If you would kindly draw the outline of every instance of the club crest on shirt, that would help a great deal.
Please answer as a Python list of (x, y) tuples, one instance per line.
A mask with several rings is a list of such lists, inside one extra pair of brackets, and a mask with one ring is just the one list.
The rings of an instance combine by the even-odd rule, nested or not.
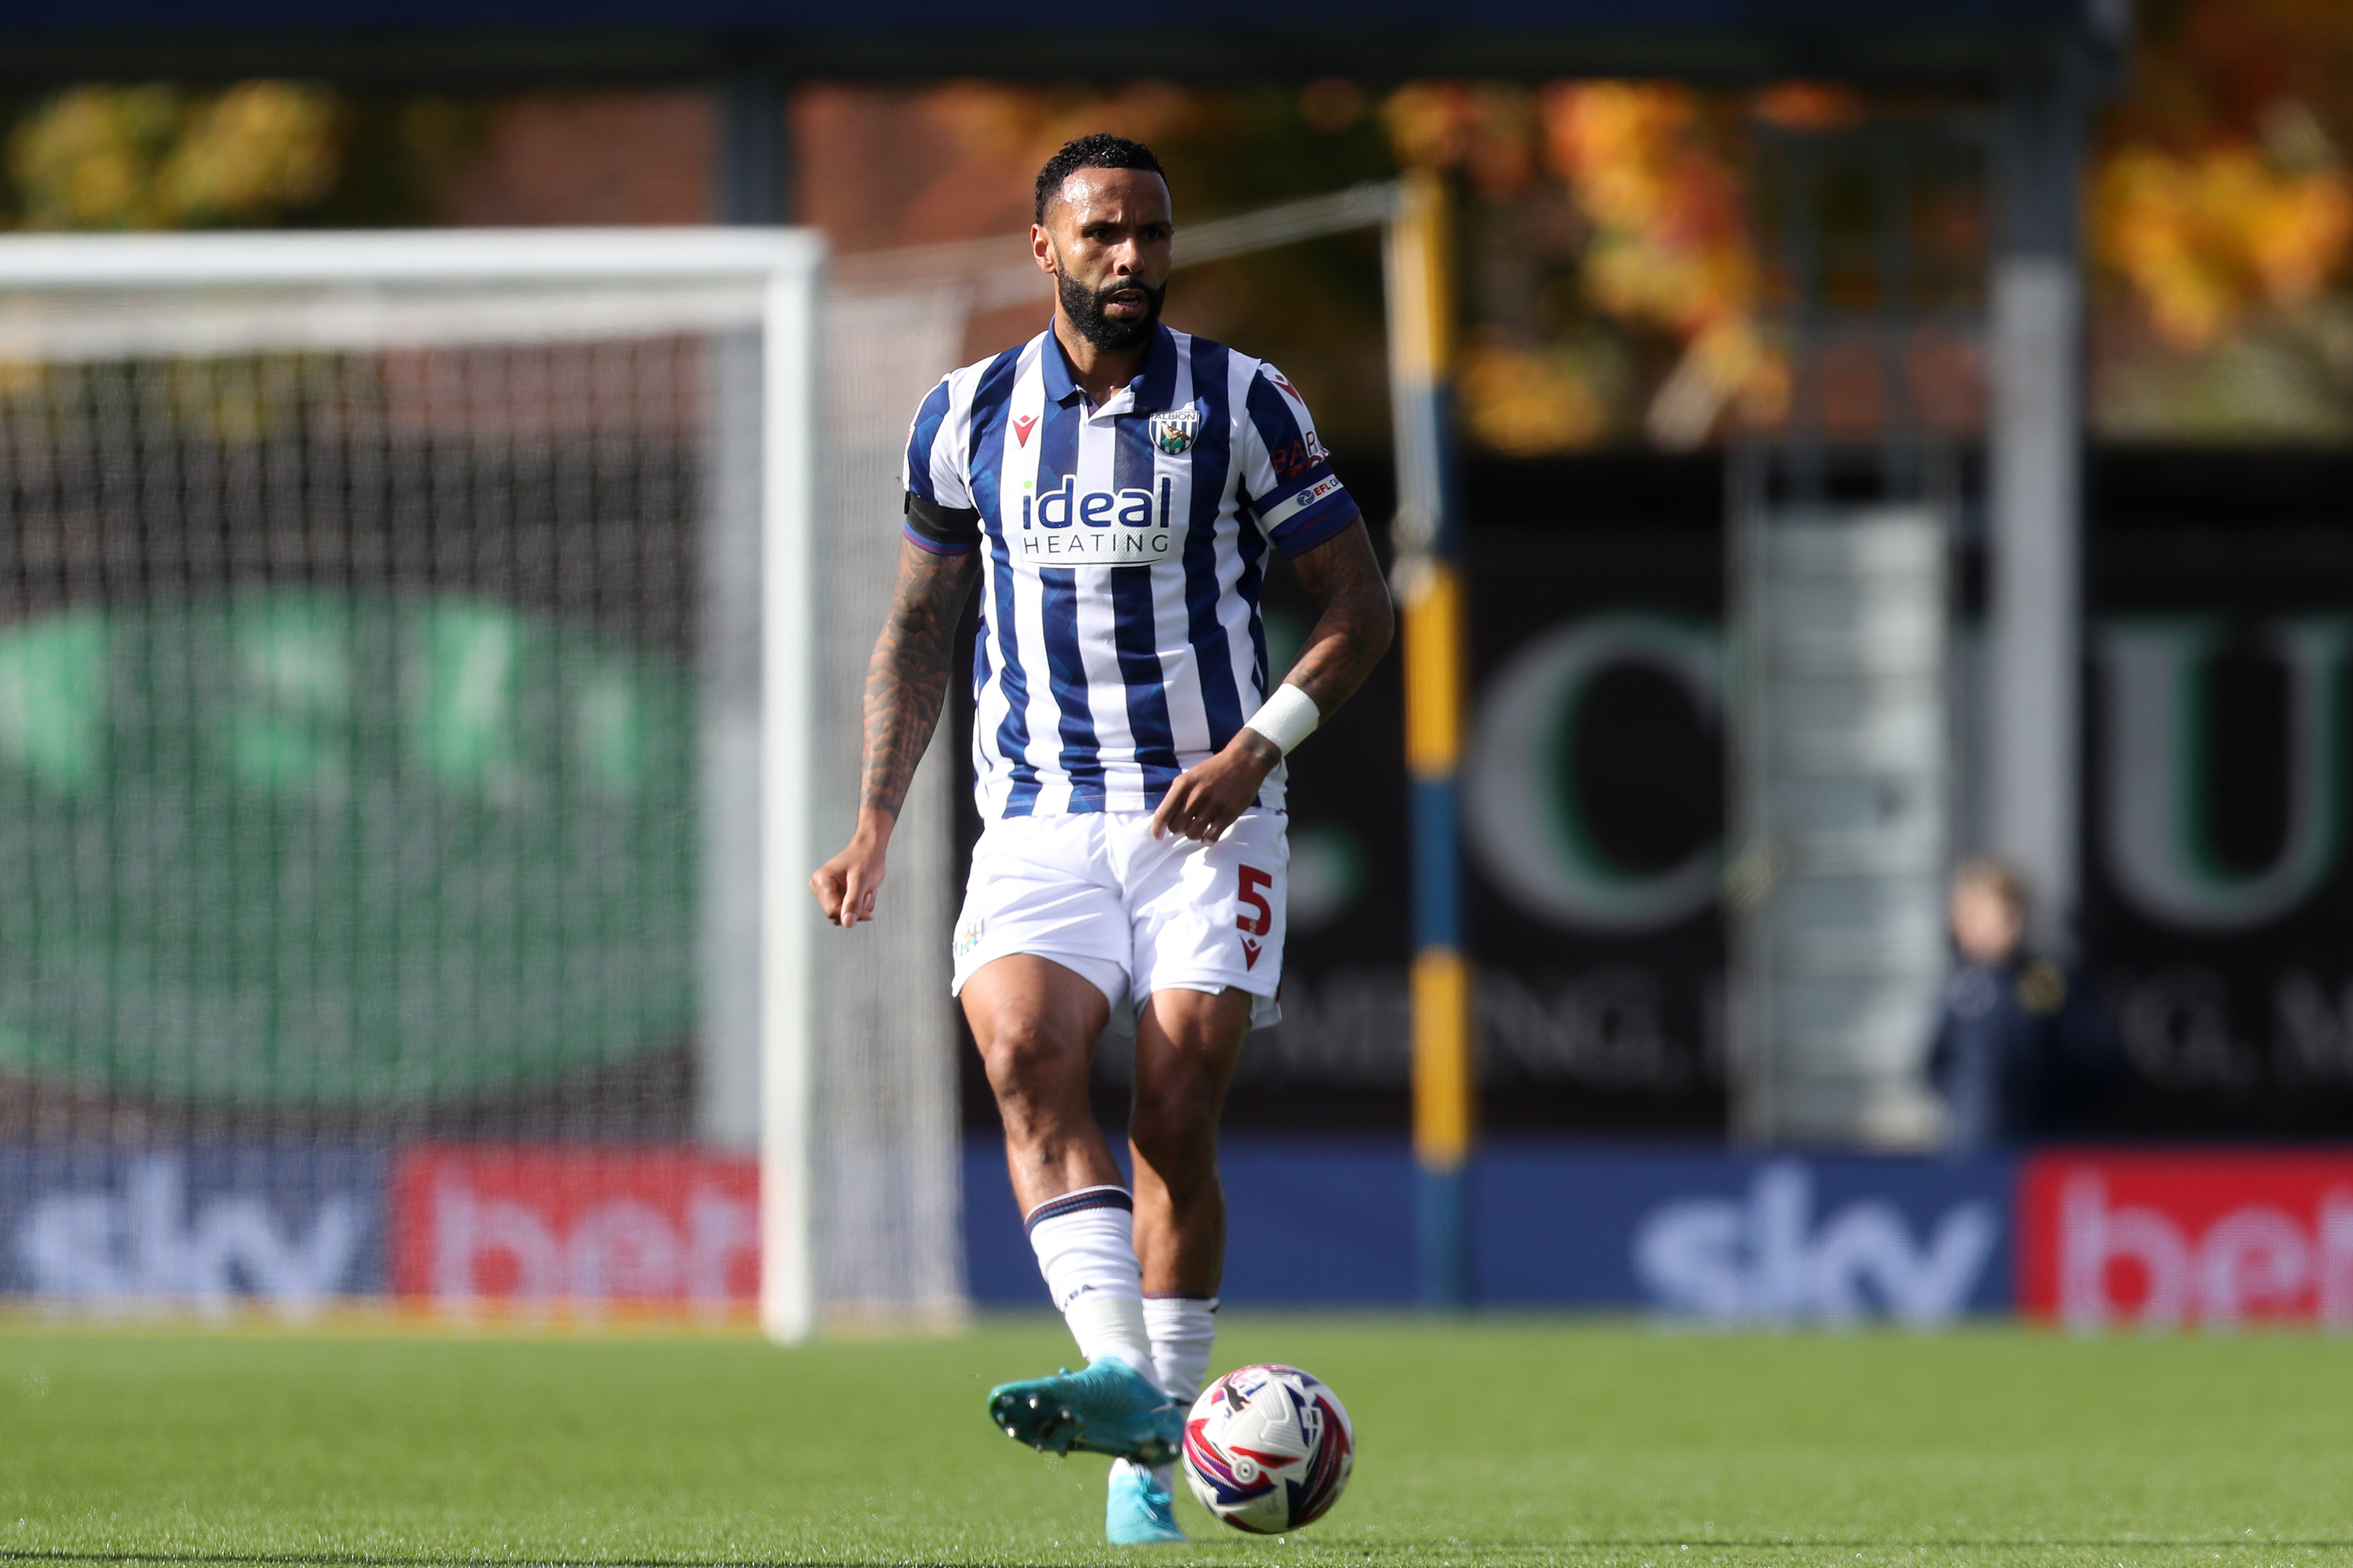
[(1188, 450), (1195, 442), (1200, 416), (1197, 407), (1187, 406), (1151, 416), (1149, 429), (1154, 446), (1161, 452), (1169, 456), (1180, 456)]

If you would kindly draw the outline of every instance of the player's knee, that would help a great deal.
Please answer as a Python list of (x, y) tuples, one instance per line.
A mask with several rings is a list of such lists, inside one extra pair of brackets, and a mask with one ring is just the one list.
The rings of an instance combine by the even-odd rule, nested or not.
[(1052, 1099), (1068, 1092), (1074, 1069), (1082, 1091), (1084, 1055), (1071, 1051), (1068, 1043), (1040, 1019), (1023, 1017), (1003, 1021), (992, 1032), (983, 1049), (985, 1071), (999, 1100)]
[(1139, 1086), (1131, 1110), (1130, 1137), (1140, 1155), (1164, 1174), (1197, 1168), (1214, 1168), (1217, 1113), (1215, 1088), (1205, 1079), (1196, 1081)]

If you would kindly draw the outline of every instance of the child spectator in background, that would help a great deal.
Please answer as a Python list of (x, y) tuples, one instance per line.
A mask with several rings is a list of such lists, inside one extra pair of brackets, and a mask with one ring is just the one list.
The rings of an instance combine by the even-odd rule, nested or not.
[(2074, 1130), (2110, 1089), (2121, 1067), (2111, 1020), (2075, 972), (2026, 951), (2027, 890), (2018, 873), (1995, 860), (1975, 858), (1956, 873), (1948, 912), (1957, 962), (1945, 986), (1927, 1065), (1928, 1079), (1946, 1102), (1950, 1148), (1962, 1153), (2046, 1139)]

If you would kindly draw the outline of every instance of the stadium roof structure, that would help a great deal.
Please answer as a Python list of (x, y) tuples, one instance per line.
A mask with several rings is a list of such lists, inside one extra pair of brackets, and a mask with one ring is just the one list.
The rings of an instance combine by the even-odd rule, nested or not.
[(19, 81), (298, 74), (343, 79), (680, 79), (746, 67), (810, 79), (1103, 77), (1200, 79), (1295, 76), (1544, 78), (1602, 74), (1737, 79), (1807, 75), (1912, 81), (1999, 78), (2067, 52), (2105, 53), (2124, 39), (2128, 0), (1192, 0), (1176, 7), (1117, 6), (1100, 16), (1071, 6), (960, 4), (954, 0), (0, 0), (0, 79)]

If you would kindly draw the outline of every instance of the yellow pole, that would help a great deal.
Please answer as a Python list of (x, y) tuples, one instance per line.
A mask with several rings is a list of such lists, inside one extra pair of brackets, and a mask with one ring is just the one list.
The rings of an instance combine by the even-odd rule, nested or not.
[(1418, 1248), (1422, 1297), (1431, 1306), (1465, 1306), (1471, 1298), (1467, 1167), (1474, 1138), (1476, 1099), (1472, 968), (1465, 957), (1457, 821), (1465, 690), (1465, 595), (1451, 498), (1451, 278), (1449, 199), (1443, 180), (1427, 172), (1408, 175), (1387, 247), (1393, 402), (1399, 504), (1397, 535), (1403, 618), (1408, 763), (1411, 795), (1415, 956), (1411, 974), (1415, 1153), (1418, 1164)]

